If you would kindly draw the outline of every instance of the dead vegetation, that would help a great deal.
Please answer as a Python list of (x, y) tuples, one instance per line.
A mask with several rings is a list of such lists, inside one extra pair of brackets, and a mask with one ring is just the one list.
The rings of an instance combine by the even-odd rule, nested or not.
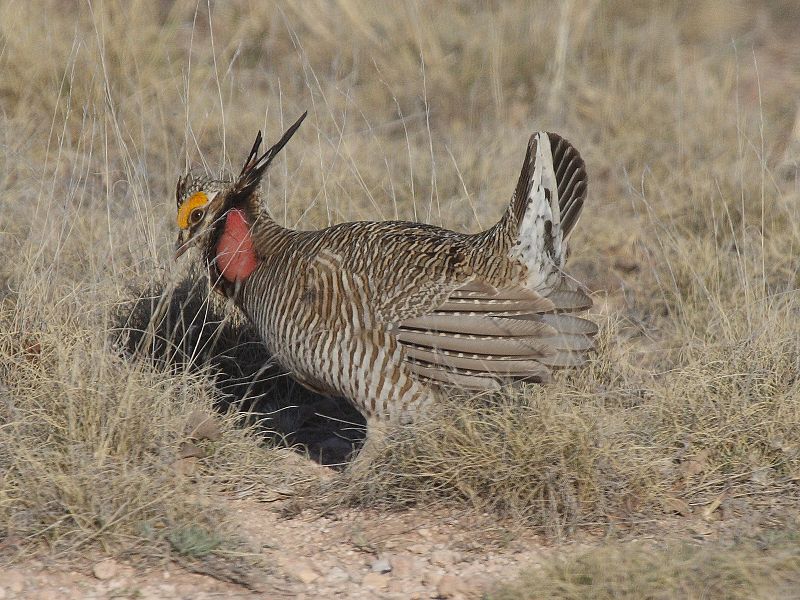
[[(326, 489), (326, 502), (402, 506), (410, 503), (453, 502), (504, 515), (563, 538), (582, 526), (622, 527), (678, 515), (697, 528), (757, 515), (762, 527), (780, 523), (786, 508), (797, 505), (800, 476), (799, 184), (796, 130), (800, 77), (799, 23), (791, 3), (504, 2), (496, 5), (409, 3), (392, 12), (376, 4), (342, 0), (332, 3), (190, 3), (82, 3), (67, 11), (52, 2), (7, 3), (0, 7), (0, 248), (5, 259), (0, 265), (0, 524), (5, 537), (69, 550), (90, 544), (185, 546), (186, 526), (211, 533), (198, 543), (212, 553), (225, 536), (224, 493), (285, 488), (299, 477), (274, 444), (306, 444), (318, 458), (321, 438), (334, 435), (356, 445), (360, 435), (352, 426), (331, 425), (330, 417), (358, 420), (261, 366), (269, 358), (235, 314), (195, 293), (187, 261), (171, 264), (174, 183), (188, 162), (214, 171), (235, 168), (259, 127), (271, 138), (306, 107), (311, 116), (264, 186), (269, 207), (290, 226), (313, 227), (354, 219), (410, 218), (473, 231), (494, 222), (508, 197), (529, 131), (558, 130), (577, 145), (590, 168), (590, 197), (572, 242), (571, 271), (594, 292), (603, 345), (589, 369), (560, 375), (555, 384), (473, 399), (458, 395), (435, 416), (401, 432), (367, 479), (342, 477)], [(570, 598), (588, 590), (564, 574), (579, 563), (596, 597), (617, 593), (599, 580), (649, 572), (684, 550), (630, 551), (613, 547), (552, 564), (524, 585), (547, 592), (560, 577)], [(688, 551), (697, 567), (678, 583), (692, 590), (709, 568), (734, 573), (747, 556), (763, 569), (747, 580), (755, 586), (788, 559), (782, 554), (772, 562), (749, 547), (711, 559), (701, 548)], [(219, 415), (219, 440), (191, 440), (185, 431), (191, 415), (231, 406)], [(652, 575), (670, 579), (672, 566)], [(609, 560), (620, 570), (603, 574)]]
[(0, 507), (5, 535), (18, 546), (23, 540), (34, 547), (43, 542), (57, 551), (80, 549), (93, 542), (152, 543), (154, 553), (163, 550), (164, 542), (186, 527), (206, 527), (226, 535), (224, 510), (212, 499), (222, 491), (243, 492), (251, 486), (280, 486), (290, 475), (280, 464), (281, 457), (262, 448), (263, 439), (241, 426), (237, 413), (215, 416), (212, 407), (214, 391), (203, 373), (163, 372), (144, 363), (128, 361), (112, 347), (107, 330), (90, 327), (65, 307), (46, 313), (47, 328), (28, 334), (24, 322), (4, 319), (0, 347), (3, 351), (2, 428), (0, 432), (0, 452), (4, 477), (0, 497)]
[(486, 594), (490, 600), (523, 600), (531, 598), (551, 598), (560, 600), (589, 598), (604, 599), (650, 598), (654, 599), (687, 598), (692, 600), (702, 598), (763, 599), (796, 597), (800, 559), (795, 531), (761, 538), (725, 544), (694, 545), (674, 542), (657, 545), (638, 542), (626, 545), (612, 544), (554, 558), (524, 572), (518, 581)]

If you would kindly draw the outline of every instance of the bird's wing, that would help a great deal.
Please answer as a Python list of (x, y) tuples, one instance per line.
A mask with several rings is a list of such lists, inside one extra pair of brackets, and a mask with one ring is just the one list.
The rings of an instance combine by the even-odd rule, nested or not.
[(551, 367), (576, 366), (585, 363), (598, 327), (588, 320), (558, 312), (586, 309), (591, 305), (591, 299), (581, 292), (564, 288), (546, 298), (518, 284), (498, 289), (475, 278), (454, 290), (434, 311), (401, 321), (393, 332), (404, 347), (407, 366), (420, 378), (469, 389), (491, 389), (499, 386), (499, 380), (510, 378), (541, 382), (549, 379)]

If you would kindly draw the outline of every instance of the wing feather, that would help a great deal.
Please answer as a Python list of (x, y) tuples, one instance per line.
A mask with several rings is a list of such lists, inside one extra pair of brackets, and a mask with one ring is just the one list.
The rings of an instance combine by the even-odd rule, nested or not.
[(548, 347), (543, 347), (536, 353), (531, 353), (527, 359), (516, 356), (498, 356), (458, 353), (409, 345), (406, 350), (408, 357), (417, 362), (423, 362), (448, 368), (457, 369), (478, 373), (490, 373), (500, 375), (515, 375), (522, 376), (542, 373), (542, 362), (533, 359), (534, 356), (543, 359), (550, 356), (555, 357), (559, 351)]
[(475, 279), (453, 291), (444, 303), (428, 314), (402, 321), (394, 332), (404, 349), (406, 364), (417, 376), (442, 384), (459, 386), (465, 389), (494, 389), (502, 379), (512, 378), (533, 381), (546, 381), (550, 375), (550, 367), (582, 365), (593, 346), (594, 328), (582, 324), (591, 322), (579, 318), (565, 319), (556, 312), (584, 306), (592, 301), (581, 291), (565, 287), (556, 291), (553, 300), (521, 286), (498, 289)]
[(563, 314), (545, 314), (541, 315), (531, 316), (539, 322), (549, 325), (563, 334), (583, 335), (593, 337), (598, 333), (598, 326), (591, 321), (573, 315)]
[(554, 306), (554, 310), (558, 312), (570, 312), (588, 310), (593, 305), (592, 300), (587, 294), (580, 290), (558, 289), (550, 293), (547, 299), (551, 301)]
[(543, 324), (532, 320), (527, 320), (523, 317), (507, 318), (483, 315), (462, 315), (446, 313), (433, 312), (426, 315), (402, 321), (399, 328), (399, 332), (412, 331), (423, 331), (435, 333), (444, 332), (463, 335), (508, 337), (509, 336), (539, 336), (554, 335), (556, 330), (552, 328), (543, 328)]
[(441, 368), (433, 365), (409, 361), (407, 364), (412, 373), (427, 381), (440, 385), (449, 385), (461, 388), (467, 390), (494, 390), (499, 389), (500, 385), (499, 381), (495, 378), (489, 376), (479, 375), (475, 375)]
[[(500, 356), (532, 356), (544, 353), (551, 342), (565, 336), (558, 336), (556, 330), (542, 324), (542, 331), (549, 329), (553, 332), (554, 336), (517, 336), (513, 337), (493, 336), (468, 336), (443, 332), (404, 330), (398, 334), (399, 341), (404, 344), (443, 350), (448, 352), (474, 354), (478, 352), (489, 355)], [(564, 341), (560, 346), (567, 345)]]

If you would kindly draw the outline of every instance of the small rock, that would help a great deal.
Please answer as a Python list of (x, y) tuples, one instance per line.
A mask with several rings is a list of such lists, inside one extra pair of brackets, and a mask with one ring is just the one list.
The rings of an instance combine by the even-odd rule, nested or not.
[(381, 557), (372, 563), (371, 568), (372, 571), (378, 573), (387, 573), (393, 570), (389, 560), (385, 557)]
[(198, 457), (188, 457), (177, 460), (173, 463), (173, 468), (178, 475), (185, 476), (192, 476), (197, 472), (198, 466)]
[(344, 583), (350, 580), (350, 576), (346, 571), (339, 567), (333, 566), (328, 572), (325, 577), (326, 580), (332, 583)]
[(303, 562), (299, 562), (287, 568), (289, 574), (297, 580), (307, 585), (313, 582), (319, 578), (319, 574), (308, 564)]
[(93, 567), (93, 575), (100, 580), (108, 580), (116, 576), (119, 570), (119, 565), (114, 559), (107, 559), (97, 563)]
[(370, 572), (365, 575), (362, 580), (362, 585), (379, 590), (383, 590), (388, 587), (389, 579), (387, 575), (375, 572)]
[(463, 598), (468, 593), (468, 589), (464, 582), (461, 578), (451, 575), (443, 575), (440, 579), (436, 587), (436, 590), (439, 598), (448, 599)]
[(26, 578), (23, 574), (18, 571), (12, 569), (4, 572), (0, 572), (0, 587), (4, 588), (6, 592), (10, 592), (10, 596), (13, 597), (18, 594), (21, 593), (25, 586)]
[(442, 576), (441, 573), (433, 571), (428, 570), (423, 572), (421, 579), (422, 584), (428, 587), (436, 587), (438, 584)]
[[(175, 595), (179, 598), (196, 598), (198, 595), (197, 587), (201, 588), (204, 592), (209, 593), (209, 588), (214, 587), (214, 583), (203, 581), (198, 581), (196, 580), (191, 583), (179, 583), (177, 588), (175, 591)], [(133, 598), (125, 599), (126, 600), (134, 600)]]
[(123, 575), (123, 576), (118, 575), (108, 582), (109, 589), (123, 589), (127, 587), (130, 583), (129, 577)]
[(404, 579), (409, 578), (413, 574), (416, 569), (416, 562), (412, 557), (404, 555), (398, 555), (391, 557), (390, 562), (393, 576)]
[(419, 543), (417, 544), (413, 544), (408, 546), (408, 551), (413, 553), (422, 555), (427, 554), (431, 551), (430, 545), (426, 544)]
[(144, 600), (155, 600), (160, 598), (160, 597), (155, 587), (151, 586), (143, 586), (145, 587), (138, 588), (135, 593), (137, 594), (139, 599)]
[(446, 550), (436, 550), (430, 554), (430, 562), (434, 565), (444, 567), (452, 565), (460, 561), (461, 557), (457, 552)]
[(701, 537), (707, 536), (713, 533), (713, 528), (706, 523), (701, 521), (691, 523), (690, 528), (694, 534)]
[(201, 440), (217, 441), (221, 439), (222, 435), (220, 427), (217, 419), (201, 410), (194, 410), (187, 419), (186, 428), (187, 435), (192, 439)]
[(485, 590), (490, 586), (491, 580), (484, 575), (473, 575), (464, 581), (465, 589), (476, 595), (480, 595), (484, 594)]
[(307, 585), (312, 583), (318, 579), (319, 575), (313, 571), (307, 570), (302, 570), (296, 573), (296, 578), (301, 582)]
[(771, 469), (766, 467), (762, 467), (757, 469), (753, 470), (751, 477), (751, 481), (760, 485), (765, 486), (769, 484), (770, 480), (770, 473)]
[(206, 454), (204, 450), (198, 446), (190, 442), (185, 441), (180, 443), (179, 450), (179, 458), (183, 459), (195, 457), (196, 458), (203, 458)]
[(174, 595), (177, 589), (176, 585), (168, 583), (158, 585), (158, 590), (164, 595)]

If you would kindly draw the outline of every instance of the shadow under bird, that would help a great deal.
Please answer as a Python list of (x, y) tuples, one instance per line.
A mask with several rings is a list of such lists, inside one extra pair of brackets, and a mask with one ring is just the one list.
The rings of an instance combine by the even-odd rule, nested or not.
[(238, 178), (224, 181), (188, 173), (177, 181), (177, 257), (193, 244), (199, 246), (213, 288), (232, 300), (247, 315), (278, 362), (301, 384), (322, 394), (346, 397), (367, 420), (367, 440), (360, 459), (376, 448), (386, 424), (413, 421), (440, 398), (444, 386), (472, 390), (495, 389), (508, 380), (547, 381), (553, 368), (583, 365), (593, 347), (597, 325), (573, 314), (591, 308), (592, 301), (564, 271), (567, 238), (578, 221), (588, 189), (584, 160), (570, 143), (554, 133), (540, 132), (530, 138), (522, 169), (508, 208), (495, 226), (476, 234), (464, 234), (421, 223), (396, 221), (343, 223), (322, 230), (300, 231), (283, 228), (267, 213), (258, 190), (261, 180), (269, 165), (305, 119), (305, 113), (262, 155), (260, 131)]

